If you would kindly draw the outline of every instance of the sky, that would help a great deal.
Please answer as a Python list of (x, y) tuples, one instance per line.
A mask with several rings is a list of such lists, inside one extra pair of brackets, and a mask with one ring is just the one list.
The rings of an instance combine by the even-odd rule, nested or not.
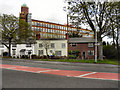
[[(29, 8), (29, 13), (32, 13), (32, 19), (35, 19), (43, 21), (54, 22), (52, 23), (66, 24), (67, 22), (67, 14), (63, 9), (64, 6), (66, 5), (64, 1), (66, 0), (0, 0), (0, 14), (12, 14), (18, 17), (19, 17), (19, 13), (21, 12), (21, 5), (26, 4)], [(110, 39), (109, 39), (107, 37), (103, 39), (105, 40), (103, 41), (110, 41)], [(83, 26), (84, 29), (88, 28), (84, 26)]]
[(64, 0), (0, 0), (0, 13), (11, 14), (12, 14), (18, 17), (21, 9), (21, 5), (25, 3), (29, 8), (29, 12), (32, 13), (32, 19), (36, 19), (44, 21), (48, 21), (56, 23), (65, 24), (66, 24), (67, 16), (65, 11), (63, 11), (63, 7), (65, 6)]

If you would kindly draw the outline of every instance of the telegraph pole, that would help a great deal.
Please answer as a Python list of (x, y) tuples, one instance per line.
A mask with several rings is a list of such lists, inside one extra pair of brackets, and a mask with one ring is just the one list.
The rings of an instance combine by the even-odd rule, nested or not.
[(67, 15), (67, 60), (69, 60), (69, 41), (68, 28), (68, 13)]
[(95, 63), (97, 63), (97, 29), (96, 27), (95, 34)]
[[(96, 27), (95, 30), (95, 63), (97, 63), (97, 22), (95, 21), (96, 26), (94, 27)], [(96, 6), (96, 10), (95, 14), (98, 14), (96, 13), (97, 11), (97, 6), (98, 2), (99, 1), (95, 0), (95, 6), (96, 4), (95, 8)]]

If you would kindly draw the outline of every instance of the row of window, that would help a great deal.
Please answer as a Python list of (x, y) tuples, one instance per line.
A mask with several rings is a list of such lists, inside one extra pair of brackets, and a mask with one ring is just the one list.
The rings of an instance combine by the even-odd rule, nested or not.
[(68, 32), (66, 31), (59, 30), (53, 29), (44, 28), (36, 27), (32, 27), (32, 31), (34, 31), (45, 32), (52, 33), (65, 34)]
[[(32, 47), (31, 44), (26, 44), (26, 47)], [(17, 47), (17, 44), (12, 44), (12, 47)], [(0, 45), (0, 48), (4, 48), (4, 45)]]
[[(94, 55), (94, 51), (93, 50), (89, 50), (91, 51), (88, 51), (88, 56), (93, 56)], [(55, 55), (57, 56), (61, 56), (62, 51), (55, 51)], [(38, 50), (38, 55), (40, 56), (44, 55), (43, 50)], [(51, 50), (48, 52), (53, 53), (53, 51)], [(84, 52), (83, 55), (81, 56), (84, 56)]]
[[(67, 32), (67, 26), (63, 26), (51, 24), (44, 23), (38, 22), (32, 22), (32, 23), (33, 26), (37, 26), (49, 28), (54, 29), (66, 30)], [(74, 28), (68, 27), (68, 30), (71, 31), (77, 31), (77, 28)], [(90, 31), (80, 30), (79, 28), (79, 32), (81, 32), (86, 33)]]
[(66, 36), (64, 35), (60, 35), (52, 34), (46, 33), (48, 34), (44, 33), (41, 33), (36, 35), (36, 39), (39, 40), (41, 38), (66, 38)]
[(43, 23), (39, 22), (32, 22), (32, 25), (43, 27), (52, 28), (58, 29), (67, 30), (67, 27), (63, 26), (56, 25), (52, 24)]
[[(31, 44), (26, 44), (26, 47), (32, 47)], [(13, 44), (12, 47), (17, 47), (17, 44)]]
[[(55, 51), (55, 55), (57, 56), (61, 56), (62, 55), (62, 51)], [(38, 54), (39, 56), (43, 56), (44, 55), (43, 50), (38, 50)], [(53, 51), (51, 50), (48, 52), (53, 53)]]
[[(55, 43), (51, 43), (51, 45), (50, 43), (48, 48), (55, 48)], [(64, 43), (62, 43), (61, 46), (61, 48), (66, 48), (66, 44)], [(39, 43), (39, 48), (40, 48), (44, 47), (42, 43)]]

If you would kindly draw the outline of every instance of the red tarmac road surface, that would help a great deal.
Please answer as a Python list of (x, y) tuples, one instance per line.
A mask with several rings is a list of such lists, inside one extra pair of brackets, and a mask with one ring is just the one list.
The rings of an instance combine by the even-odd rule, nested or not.
[(0, 64), (0, 68), (8, 69), (12, 70), (23, 71), (27, 72), (40, 73), (49, 74), (58, 75), (70, 77), (85, 78), (94, 79), (109, 80), (114, 80), (119, 81), (120, 80), (119, 75), (120, 77), (120, 74), (116, 73), (112, 73), (102, 72), (96, 72), (82, 71), (78, 71), (68, 70), (64, 70), (50, 69), (46, 68), (32, 67), (22, 66), (12, 65)]

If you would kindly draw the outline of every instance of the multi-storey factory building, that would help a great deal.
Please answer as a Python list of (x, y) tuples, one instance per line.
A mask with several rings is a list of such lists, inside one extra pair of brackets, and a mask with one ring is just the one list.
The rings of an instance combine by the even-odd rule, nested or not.
[(74, 32), (79, 32), (80, 35), (82, 35), (82, 37), (93, 37), (94, 34), (92, 30), (90, 30), (79, 28), (79, 29), (73, 26), (68, 25), (64, 25), (56, 23), (49, 22), (38, 20), (32, 19), (31, 16), (33, 14), (29, 13), (29, 9), (26, 4), (23, 4), (21, 7), (21, 9), (20, 18), (24, 20), (30, 24), (31, 26), (31, 28), (34, 33), (34, 36), (35, 34), (37, 40), (42, 39), (47, 39), (45, 38), (52, 39), (64, 39), (66, 38), (66, 34), (68, 33), (70, 34)]

